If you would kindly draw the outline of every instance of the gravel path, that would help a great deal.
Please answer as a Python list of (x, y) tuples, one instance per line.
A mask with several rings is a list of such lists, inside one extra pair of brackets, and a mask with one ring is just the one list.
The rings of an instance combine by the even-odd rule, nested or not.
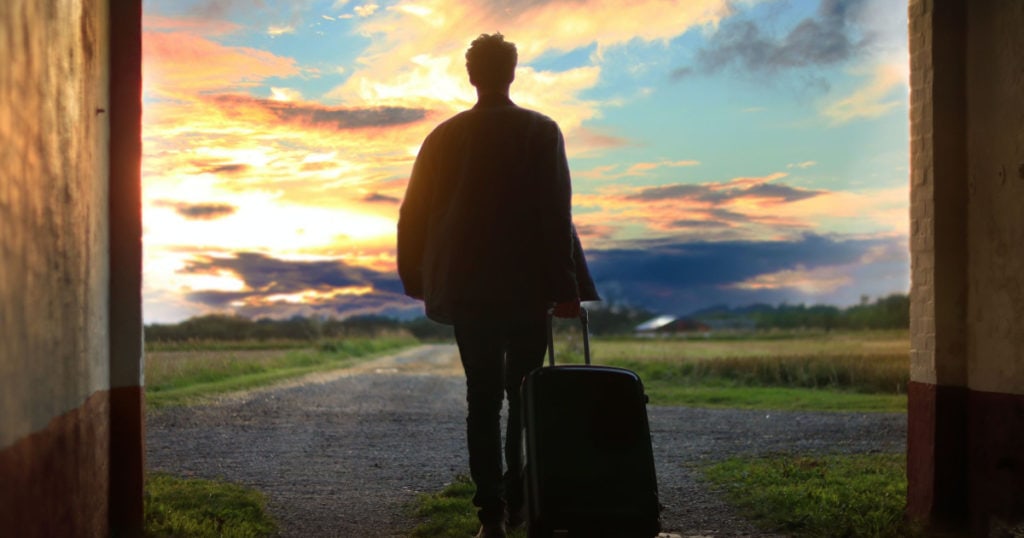
[[(425, 346), (365, 363), (352, 369), (310, 376), (286, 385), (228, 397), (212, 405), (162, 410), (147, 418), (147, 468), (180, 475), (224, 479), (257, 488), (268, 495), (270, 511), (281, 525), (281, 536), (367, 538), (404, 536), (417, 523), (409, 508), (417, 493), (438, 491), (458, 473), (468, 472), (464, 433), (464, 382), (454, 346)], [(698, 482), (692, 465), (740, 454), (905, 451), (906, 415), (743, 411), (650, 406), (649, 411), (665, 530), (685, 536), (764, 536)]]

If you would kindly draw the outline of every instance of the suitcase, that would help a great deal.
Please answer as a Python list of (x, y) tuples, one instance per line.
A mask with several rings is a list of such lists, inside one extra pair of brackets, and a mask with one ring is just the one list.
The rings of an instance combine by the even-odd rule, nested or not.
[(591, 365), (587, 313), (582, 309), (580, 318), (583, 325), (585, 365), (554, 366), (554, 350), (550, 315), (548, 326), (549, 367), (537, 368), (525, 378), (522, 387), (526, 461), (524, 473), (529, 538), (561, 537), (652, 538), (660, 532), (660, 509), (646, 407), (647, 399), (638, 375), (627, 369)]

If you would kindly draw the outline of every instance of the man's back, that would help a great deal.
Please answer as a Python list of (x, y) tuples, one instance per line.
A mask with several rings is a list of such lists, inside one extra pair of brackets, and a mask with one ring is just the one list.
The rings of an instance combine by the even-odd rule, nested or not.
[[(400, 220), (399, 251), (403, 251), (402, 234), (425, 234), (420, 264), (428, 315), (448, 322), (458, 309), (476, 311), (487, 308), (536, 309), (547, 303), (577, 296), (573, 262), (573, 234), (570, 210), (571, 187), (561, 134), (553, 119), (516, 106), (504, 96), (492, 96), (438, 126), (425, 141), (416, 162)], [(404, 282), (410, 269), (399, 262)], [(414, 223), (420, 223), (421, 230), (407, 229)]]

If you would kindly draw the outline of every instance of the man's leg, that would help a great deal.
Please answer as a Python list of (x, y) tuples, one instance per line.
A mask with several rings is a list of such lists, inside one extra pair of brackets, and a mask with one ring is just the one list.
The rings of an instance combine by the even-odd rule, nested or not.
[(492, 525), (503, 521), (505, 504), (503, 500), (500, 417), (500, 412), (503, 401), (503, 375), (504, 335), (500, 324), (491, 322), (456, 322), (455, 334), (467, 380), (467, 436), (471, 477), (477, 488), (473, 501), (478, 508), (478, 517), (483, 525)]
[(524, 499), (522, 467), (523, 463), (522, 442), (522, 402), (520, 388), (523, 380), (528, 373), (543, 364), (547, 343), (546, 320), (542, 319), (517, 322), (509, 326), (505, 379), (505, 388), (509, 403), (505, 450), (507, 470), (504, 476), (505, 495), (510, 515), (511, 522), (517, 522), (516, 518), (523, 507)]

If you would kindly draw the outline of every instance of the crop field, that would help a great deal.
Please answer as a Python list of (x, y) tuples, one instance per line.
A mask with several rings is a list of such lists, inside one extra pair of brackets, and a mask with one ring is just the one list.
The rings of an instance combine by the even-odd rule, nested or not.
[[(903, 411), (906, 404), (906, 389), (909, 378), (909, 337), (907, 331), (853, 331), (825, 333), (767, 334), (736, 338), (593, 339), (592, 344), (593, 363), (621, 367), (636, 371), (643, 379), (652, 404), (756, 408), (818, 410)], [(578, 336), (563, 337), (555, 346), (559, 362), (582, 362), (582, 345)]]

